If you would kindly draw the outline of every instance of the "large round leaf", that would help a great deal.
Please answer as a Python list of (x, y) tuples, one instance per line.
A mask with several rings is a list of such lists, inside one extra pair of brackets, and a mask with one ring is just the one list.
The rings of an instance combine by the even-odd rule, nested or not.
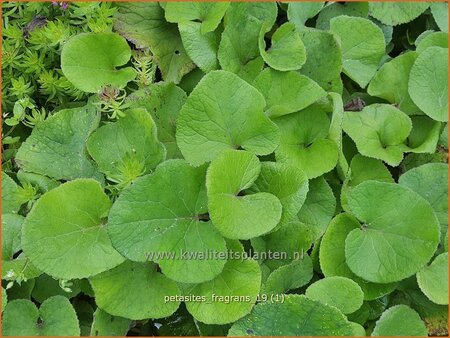
[(339, 310), (316, 301), (311, 300), (301, 295), (287, 295), (283, 302), (267, 302), (259, 303), (254, 309), (250, 315), (236, 322), (231, 328), (228, 334), (230, 336), (334, 336), (349, 336), (353, 335), (353, 327)]
[(209, 167), (206, 182), (208, 194), (208, 207), (212, 222), (223, 236), (233, 239), (248, 239), (262, 235), (272, 230), (280, 221), (282, 209), (282, 204), (276, 196), (267, 192), (260, 192), (243, 196), (239, 196), (240, 192), (248, 188), (256, 181), (261, 170), (261, 165), (257, 157), (249, 152), (236, 150), (226, 150), (214, 160)]
[(409, 80), (409, 93), (413, 101), (425, 114), (438, 121), (448, 121), (448, 48), (434, 47), (429, 47), (418, 56), (411, 69)]
[(396, 184), (368, 181), (360, 184), (351, 191), (348, 196), (348, 206), (350, 211), (363, 223), (361, 227), (350, 232), (346, 239), (345, 251), (346, 261), (351, 270), (356, 274), (369, 281), (381, 283), (388, 283), (402, 280), (413, 275), (423, 267), (430, 259), (434, 253), (439, 242), (439, 226), (438, 221), (430, 204), (419, 195), (408, 189)]
[(98, 307), (113, 315), (136, 320), (140, 320), (150, 318), (162, 318), (170, 315), (177, 310), (180, 303), (179, 301), (168, 301), (167, 297), (179, 295), (180, 291), (176, 283), (160, 273), (156, 271), (156, 266), (152, 263), (139, 263), (127, 261), (113, 269), (98, 275), (90, 279), (91, 284), (95, 293), (95, 299)]
[(80, 336), (80, 329), (78, 319), (75, 311), (68, 299), (62, 296), (57, 296), (47, 299), (41, 306), (39, 310), (34, 303), (25, 299), (15, 300), (8, 303), (3, 314), (2, 323), (2, 332), (3, 336)]
[(432, 301), (437, 304), (447, 305), (449, 302), (448, 280), (449, 276), (448, 259), (448, 252), (438, 255), (431, 264), (427, 266), (417, 273), (417, 279), (419, 286), (426, 296)]
[(129, 259), (142, 262), (149, 260), (156, 262), (160, 265), (162, 272), (175, 281), (189, 283), (196, 283), (210, 280), (219, 274), (222, 270), (225, 262), (212, 256), (194, 256), (212, 251), (223, 252), (227, 249), (224, 240), (210, 222), (204, 222), (207, 218), (207, 207), (205, 183), (206, 167), (193, 168), (183, 160), (169, 160), (160, 165), (153, 174), (139, 178), (127, 189), (121, 194), (112, 207), (109, 217), (108, 232), (116, 249)]
[(113, 247), (106, 231), (106, 218), (111, 207), (111, 203), (98, 182), (91, 179), (78, 179), (62, 185), (44, 194), (36, 203), (24, 222), (23, 228), (22, 243), (24, 252), (35, 266), (49, 275), (59, 279), (68, 279), (88, 277), (110, 269), (123, 262), (123, 258)]
[(120, 87), (125, 87), (127, 83), (135, 78), (136, 72), (130, 67), (116, 69), (128, 62), (131, 56), (131, 51), (125, 39), (116, 33), (87, 33), (76, 35), (66, 42), (61, 53), (61, 67), (64, 74), (71, 83), (77, 88), (83, 91), (91, 93), (99, 91), (103, 86), (110, 85)]
[(204, 76), (188, 98), (179, 115), (177, 125), (177, 143), (185, 158), (193, 165), (199, 165), (213, 159), (223, 150), (241, 147), (258, 155), (265, 155), (271, 153), (279, 143), (279, 131), (275, 124), (263, 113), (265, 102), (264, 98), (260, 92), (234, 74), (224, 71), (213, 71)]

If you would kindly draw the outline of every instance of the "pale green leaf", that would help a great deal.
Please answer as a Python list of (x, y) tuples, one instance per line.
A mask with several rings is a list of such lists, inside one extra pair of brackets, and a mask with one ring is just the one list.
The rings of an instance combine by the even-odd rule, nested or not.
[(432, 301), (437, 304), (447, 305), (449, 302), (448, 280), (449, 272), (448, 252), (441, 254), (434, 259), (432, 263), (421, 270), (417, 274), (417, 278), (418, 284), (423, 293)]
[(76, 313), (73, 307), (67, 298), (60, 296), (56, 296), (46, 300), (38, 310), (36, 305), (28, 300), (15, 300), (8, 303), (3, 314), (2, 323), (2, 332), (4, 336), (80, 336), (80, 328)]
[(261, 171), (261, 165), (257, 157), (249, 152), (236, 150), (226, 150), (213, 161), (209, 167), (206, 180), (208, 199), (208, 208), (210, 213), (211, 221), (223, 236), (233, 239), (248, 239), (262, 235), (272, 230), (280, 221), (282, 209), (282, 204), (276, 196), (267, 192), (259, 192), (242, 196), (239, 193), (253, 185)]
[(23, 251), (36, 267), (53, 277), (61, 279), (68, 279), (88, 277), (112, 268), (121, 263), (123, 259), (113, 247), (106, 231), (105, 220), (111, 207), (111, 203), (98, 182), (91, 179), (78, 179), (62, 185), (44, 194), (36, 203), (24, 222), (22, 236)]
[(376, 323), (375, 327), (372, 333), (372, 336), (428, 336), (428, 333), (424, 323), (416, 311), (405, 305), (398, 305), (390, 308), (384, 312)]
[(95, 299), (99, 308), (112, 315), (136, 320), (140, 320), (150, 318), (161, 318), (169, 316), (176, 311), (180, 303), (179, 301), (168, 301), (167, 297), (179, 295), (180, 291), (176, 283), (160, 273), (156, 271), (156, 266), (152, 263), (139, 263), (126, 261), (113, 269), (92, 277), (90, 281), (95, 294)]
[(205, 184), (206, 167), (193, 168), (183, 160), (170, 160), (161, 164), (153, 174), (139, 178), (117, 198), (109, 215), (108, 233), (115, 248), (126, 257), (132, 260), (142, 262), (150, 260), (159, 264), (163, 273), (175, 281), (189, 283), (196, 283), (210, 280), (219, 274), (226, 262), (215, 257), (185, 257), (185, 255), (204, 253), (210, 251), (222, 252), (226, 250), (225, 241), (215, 229), (213, 225), (203, 218), (208, 211)]
[(426, 114), (435, 120), (444, 122), (448, 121), (448, 48), (434, 47), (429, 47), (418, 56), (411, 69), (409, 80), (409, 94), (416, 105)]
[(2, 183), (1, 187), (2, 195), (1, 200), (2, 210), (2, 214), (14, 213), (18, 212), (22, 204), (28, 201), (22, 197), (20, 193), (20, 188), (14, 180), (4, 172), (1, 172), (2, 178)]
[(261, 72), (255, 80), (253, 84), (264, 96), (267, 104), (265, 109), (266, 113), (269, 117), (274, 118), (296, 112), (305, 108), (326, 95), (326, 92), (316, 83), (307, 77), (293, 71), (289, 72), (281, 72), (268, 68)]
[(396, 166), (403, 160), (403, 152), (407, 149), (404, 143), (412, 128), (412, 123), (410, 118), (404, 113), (391, 105), (383, 104), (373, 104), (366, 107), (360, 112), (345, 112), (344, 116), (343, 129), (355, 142), (359, 152), (365, 156), (380, 159), (392, 166)]
[(395, 26), (409, 22), (415, 19), (427, 9), (431, 5), (427, 2), (369, 2), (369, 14), (383, 23), (387, 25)]
[(129, 329), (131, 324), (131, 320), (127, 319), (121, 317), (113, 316), (107, 313), (99, 308), (95, 312), (93, 317), (93, 321), (90, 334), (92, 336), (125, 336)]
[(312, 18), (318, 14), (324, 6), (324, 2), (317, 1), (319, 2), (289, 2), (287, 12), (288, 20), (295, 25), (298, 31), (305, 29), (305, 23), (308, 19)]
[(100, 116), (95, 107), (91, 105), (83, 107), (62, 110), (51, 116), (43, 122), (38, 124), (33, 130), (31, 134), (21, 146), (18, 151), (16, 156), (16, 160), (20, 167), (25, 171), (36, 173), (57, 179), (69, 180), (77, 178), (84, 178), (99, 177), (99, 173), (94, 165), (88, 158), (86, 154), (86, 147), (85, 142), (94, 129), (98, 127)]
[(379, 27), (368, 19), (345, 16), (339, 16), (331, 20), (330, 25), (330, 31), (336, 35), (341, 44), (343, 63), (343, 71), (362, 88), (366, 87), (376, 72), (381, 59), (385, 53), (385, 41), (383, 33)]
[(265, 155), (270, 153), (277, 147), (279, 140), (279, 131), (277, 127), (268, 117), (264, 115), (263, 110), (266, 104), (263, 96), (259, 91), (232, 73), (224, 71), (214, 71), (205, 75), (188, 98), (179, 115), (177, 125), (177, 143), (185, 158), (193, 165), (199, 165), (213, 159), (224, 149), (236, 149), (240, 147), (258, 155)]
[(128, 82), (134, 79), (136, 75), (135, 69), (129, 67), (117, 69), (130, 61), (131, 54), (131, 50), (124, 38), (115, 33), (85, 33), (74, 36), (64, 43), (61, 55), (61, 69), (66, 77), (76, 88), (89, 93), (96, 93), (103, 87), (109, 85), (122, 88), (126, 86)]
[(396, 282), (411, 276), (421, 269), (431, 258), (435, 251), (439, 242), (439, 223), (430, 204), (418, 194), (397, 184), (372, 181), (366, 181), (355, 187), (348, 195), (348, 205), (350, 212), (362, 222), (361, 228), (352, 230), (346, 238), (345, 249), (346, 262), (352, 271), (359, 276), (369, 281), (380, 283)]
[(346, 2), (342, 3), (338, 2), (331, 3), (330, 1), (321, 11), (317, 19), (316, 24), (316, 29), (327, 30), (330, 28), (330, 21), (335, 17), (343, 15), (355, 17), (360, 17), (367, 18), (369, 10), (368, 2)]
[(446, 2), (432, 2), (430, 5), (431, 12), (439, 28), (444, 32), (448, 32), (448, 3)]

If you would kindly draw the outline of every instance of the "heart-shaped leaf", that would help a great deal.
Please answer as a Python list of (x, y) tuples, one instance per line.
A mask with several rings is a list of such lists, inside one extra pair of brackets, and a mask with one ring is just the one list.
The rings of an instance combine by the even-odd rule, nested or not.
[(61, 54), (61, 68), (64, 74), (67, 78), (76, 88), (89, 93), (93, 93), (97, 92), (103, 87), (109, 85), (124, 88), (127, 83), (135, 78), (136, 74), (135, 70), (130, 67), (122, 68), (118, 69), (117, 67), (125, 65), (130, 59), (131, 55), (131, 51), (125, 39), (116, 33), (86, 33), (74, 36), (65, 42)]
[(243, 191), (248, 188), (256, 181), (261, 170), (261, 164), (256, 156), (246, 151), (227, 150), (212, 161), (207, 174), (206, 182), (208, 198), (208, 208), (210, 213), (211, 221), (223, 236), (233, 239), (247, 239), (259, 236), (272, 230), (280, 221), (282, 209), (281, 201), (275, 195), (265, 192), (260, 192), (243, 196), (238, 195)]
[(417, 273), (417, 279), (419, 286), (424, 294), (432, 301), (437, 304), (447, 305), (449, 302), (448, 279), (449, 274), (448, 261), (448, 252), (441, 254), (435, 258), (431, 264), (427, 266)]

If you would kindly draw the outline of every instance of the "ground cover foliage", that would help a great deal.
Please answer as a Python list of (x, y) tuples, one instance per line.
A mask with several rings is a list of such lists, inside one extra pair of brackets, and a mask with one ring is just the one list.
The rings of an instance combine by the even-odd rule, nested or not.
[(56, 335), (71, 336), (187, 336), (262, 336), (267, 335), (322, 336), (448, 336), (448, 10), (446, 2), (358, 2), (338, 3), (310, 2), (218, 3), (3, 2), (2, 79), (2, 325), (4, 336)]

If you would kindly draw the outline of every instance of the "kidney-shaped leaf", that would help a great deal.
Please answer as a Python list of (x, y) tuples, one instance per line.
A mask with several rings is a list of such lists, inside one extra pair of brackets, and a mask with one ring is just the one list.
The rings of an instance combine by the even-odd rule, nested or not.
[(376, 323), (375, 327), (372, 333), (372, 336), (428, 336), (428, 332), (424, 322), (422, 320), (417, 312), (405, 305), (398, 305), (390, 308), (384, 312)]
[(215, 158), (222, 150), (241, 147), (258, 155), (265, 155), (271, 153), (279, 143), (279, 131), (275, 124), (262, 112), (266, 104), (263, 96), (259, 91), (232, 73), (224, 71), (213, 71), (204, 76), (188, 98), (179, 115), (177, 125), (177, 143), (185, 158), (193, 165), (199, 165)]
[(359, 152), (365, 156), (380, 159), (392, 166), (396, 166), (403, 160), (403, 153), (407, 148), (404, 143), (411, 131), (412, 127), (411, 119), (404, 113), (398, 109), (390, 105), (384, 104), (374, 104), (364, 108), (361, 112), (345, 112), (343, 124), (343, 129), (355, 142)]
[(345, 251), (346, 261), (351, 270), (356, 274), (369, 281), (380, 283), (388, 283), (402, 280), (411, 276), (421, 269), (431, 258), (435, 251), (439, 242), (439, 226), (438, 221), (430, 204), (419, 195), (412, 191), (397, 184), (372, 181), (366, 181), (354, 188), (348, 195), (348, 206), (350, 211), (363, 223), (361, 227), (350, 232), (346, 239)]
[(80, 336), (80, 329), (78, 319), (75, 310), (66, 297), (60, 296), (55, 296), (43, 302), (38, 310), (36, 305), (29, 300), (23, 299), (15, 300), (8, 303), (3, 314), (2, 323), (2, 330), (3, 336)]
[(117, 67), (125, 65), (129, 60), (131, 56), (131, 50), (125, 39), (116, 33), (86, 33), (74, 36), (65, 43), (61, 53), (61, 67), (64, 74), (71, 83), (77, 88), (85, 92), (94, 93), (98, 91), (104, 86), (109, 85), (120, 87), (125, 87), (127, 83), (135, 78), (136, 74), (133, 68), (129, 67), (117, 69)]
[(262, 235), (273, 229), (280, 222), (282, 207), (280, 200), (273, 194), (266, 192), (260, 192), (243, 196), (239, 196), (241, 192), (249, 187), (254, 183), (261, 171), (261, 165), (257, 157), (249, 152), (236, 150), (227, 150), (212, 161), (208, 171), (206, 182), (208, 194), (208, 206), (212, 222), (224, 237), (235, 239), (248, 239)]
[(115, 247), (126, 257), (132, 260), (142, 262), (148, 260), (154, 261), (160, 265), (162, 272), (175, 281), (189, 283), (195, 283), (211, 280), (222, 271), (225, 261), (212, 257), (205, 258), (197, 257), (184, 258), (188, 254), (195, 254), (210, 251), (222, 252), (226, 250), (225, 241), (210, 223), (202, 221), (207, 211), (207, 207), (205, 183), (205, 167), (193, 168), (183, 160), (169, 160), (160, 165), (153, 174), (138, 179), (126, 190), (121, 194), (112, 207), (109, 217), (108, 232)]
[(52, 277), (63, 279), (83, 278), (91, 276), (115, 267), (123, 261), (122, 256), (113, 248), (105, 227), (105, 220), (111, 207), (111, 203), (98, 182), (91, 179), (78, 179), (62, 185), (44, 194), (36, 203), (24, 222), (22, 237), (23, 250), (34, 265)]
[(447, 305), (449, 301), (448, 281), (449, 277), (448, 258), (448, 252), (438, 255), (429, 266), (427, 266), (417, 273), (417, 280), (420, 288), (425, 295), (432, 301), (437, 304)]

